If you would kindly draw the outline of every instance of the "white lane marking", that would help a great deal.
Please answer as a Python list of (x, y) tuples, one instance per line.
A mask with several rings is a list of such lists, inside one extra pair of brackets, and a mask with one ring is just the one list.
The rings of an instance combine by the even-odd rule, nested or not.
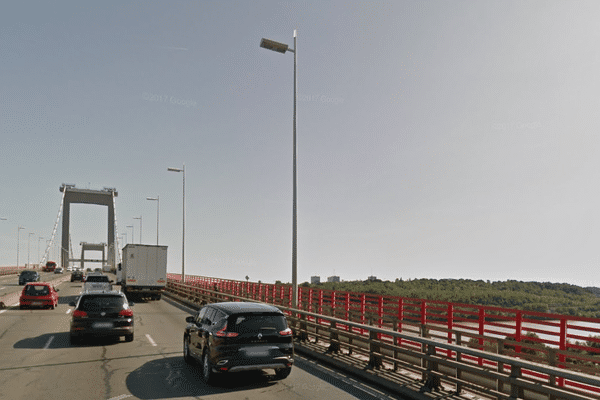
[(70, 314), (72, 310), (72, 309), (69, 308), (66, 312), (66, 314)]
[(154, 341), (149, 334), (144, 335), (146, 336), (148, 340), (152, 345), (153, 346), (157, 346), (157, 345)]
[(124, 399), (128, 397), (129, 397), (133, 396), (131, 394), (127, 395), (129, 394), (124, 394), (122, 395), (108, 399), (109, 400), (119, 400)]
[(49, 346), (52, 341), (53, 341), (54, 337), (55, 336), (51, 336), (47, 342), (43, 349), (48, 349)]
[(0, 290), (2, 290), (6, 288), (7, 287), (1, 287)]

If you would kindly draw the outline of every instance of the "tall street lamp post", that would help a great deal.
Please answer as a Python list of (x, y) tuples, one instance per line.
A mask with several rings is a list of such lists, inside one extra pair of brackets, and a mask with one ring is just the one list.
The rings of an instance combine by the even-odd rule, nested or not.
[(5, 221), (8, 219), (6, 218), (0, 217), (0, 221)]
[(26, 228), (19, 226), (18, 227), (18, 232), (17, 249), (17, 269), (19, 266), (19, 256), (20, 238), (20, 230), (24, 230)]
[(294, 53), (294, 75), (293, 94), (294, 98), (293, 103), (293, 200), (292, 257), (292, 286), (293, 290), (292, 299), (292, 307), (297, 308), (298, 293), (297, 278), (297, 192), (296, 169), (296, 114), (297, 92), (297, 30), (294, 30), (293, 36), (294, 40), (294, 49), (290, 49), (287, 44), (280, 43), (275, 41), (263, 38), (260, 43), (260, 47), (264, 48), (284, 54), (288, 51)]
[(158, 247), (159, 243), (159, 197), (157, 194), (156, 198), (149, 197), (145, 198), (148, 200), (155, 201), (157, 202), (157, 235), (156, 244)]
[(45, 238), (43, 237), (38, 237), (38, 255), (37, 253), (38, 265), (40, 262), (41, 261), (39, 252), (40, 248), (40, 240), (42, 240)]
[(31, 232), (28, 235), (28, 257), (27, 268), (30, 268), (30, 239), (31, 235), (35, 235), (35, 233)]
[[(138, 217), (133, 217), (133, 219), (141, 220), (140, 221), (140, 242), (138, 243), (142, 244), (142, 216)], [(134, 240), (133, 236), (132, 238), (132, 242)]]
[(130, 225), (125, 227), (130, 228), (131, 228), (132, 232), (131, 237), (132, 235), (132, 245), (134, 242), (134, 226), (132, 225)]
[(168, 168), (168, 171), (175, 172), (182, 172), (183, 178), (183, 197), (182, 195), (183, 201), (183, 211), (182, 234), (182, 283), (185, 283), (185, 165), (184, 163), (182, 169), (176, 168)]

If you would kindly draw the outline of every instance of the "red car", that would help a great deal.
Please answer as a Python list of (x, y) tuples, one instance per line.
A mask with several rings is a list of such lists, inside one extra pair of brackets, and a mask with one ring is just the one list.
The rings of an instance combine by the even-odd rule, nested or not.
[(54, 309), (58, 304), (58, 289), (55, 289), (51, 284), (43, 282), (38, 282), (34, 283), (28, 283), (23, 289), (20, 298), (20, 308), (23, 309), (26, 307), (37, 307)]

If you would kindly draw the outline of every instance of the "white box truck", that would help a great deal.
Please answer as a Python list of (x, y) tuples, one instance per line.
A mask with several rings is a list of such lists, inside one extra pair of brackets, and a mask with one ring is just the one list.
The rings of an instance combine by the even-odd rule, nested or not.
[(121, 289), (128, 297), (145, 298), (155, 300), (159, 300), (166, 287), (167, 277), (167, 246), (132, 244), (127, 244), (123, 249), (123, 255), (122, 262), (117, 269), (117, 283), (121, 285)]

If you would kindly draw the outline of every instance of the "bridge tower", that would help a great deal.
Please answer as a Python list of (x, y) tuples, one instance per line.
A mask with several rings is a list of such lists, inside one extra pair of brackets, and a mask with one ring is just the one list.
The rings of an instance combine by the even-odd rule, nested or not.
[(78, 189), (74, 185), (62, 184), (59, 189), (63, 193), (62, 216), (62, 233), (61, 256), (61, 266), (66, 270), (69, 264), (69, 240), (70, 234), (69, 230), (70, 220), (70, 204), (75, 203), (102, 205), (108, 207), (108, 217), (107, 221), (108, 225), (108, 248), (107, 261), (113, 271), (116, 267), (118, 254), (115, 250), (119, 248), (115, 241), (118, 237), (116, 230), (115, 216), (114, 199), (118, 194), (115, 188), (105, 188), (102, 190)]

